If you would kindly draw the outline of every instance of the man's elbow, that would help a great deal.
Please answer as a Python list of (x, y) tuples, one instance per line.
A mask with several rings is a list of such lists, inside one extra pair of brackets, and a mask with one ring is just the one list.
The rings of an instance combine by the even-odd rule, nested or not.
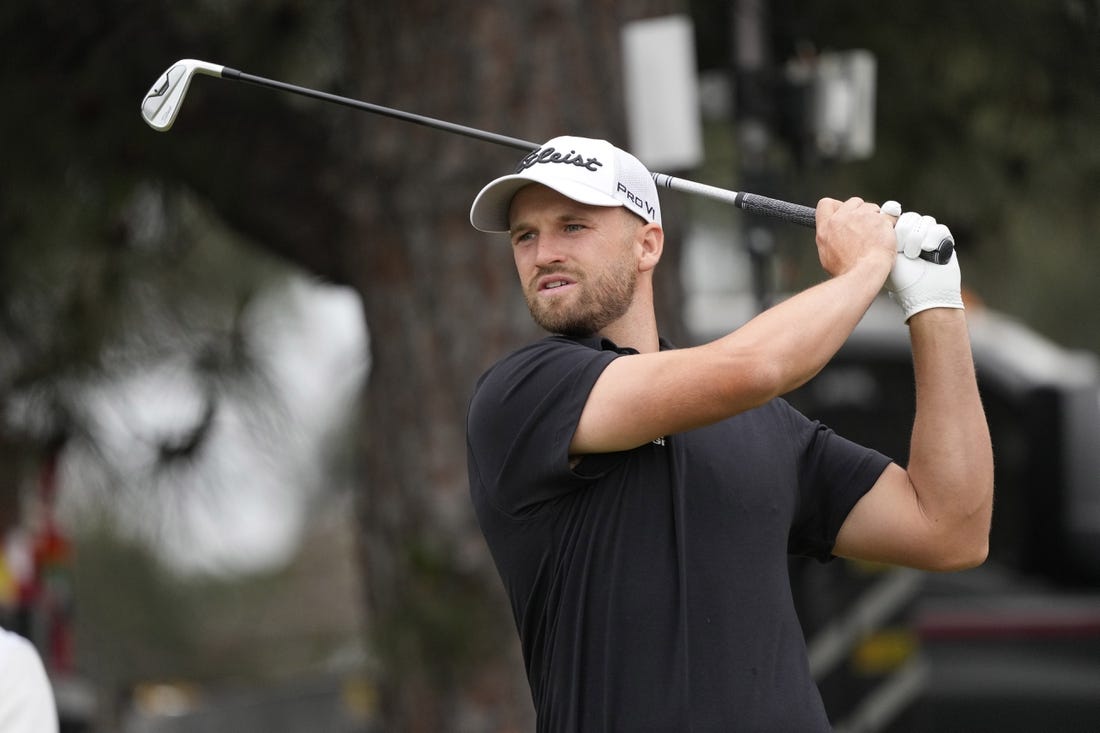
[(987, 524), (982, 528), (963, 534), (957, 534), (938, 543), (937, 551), (933, 553), (924, 569), (936, 572), (954, 572), (971, 569), (981, 566), (988, 559), (989, 549), (989, 528)]
[(980, 543), (976, 542), (950, 553), (946, 553), (939, 558), (935, 566), (928, 569), (938, 572), (956, 572), (975, 568), (981, 566), (988, 557), (989, 548), (988, 539)]
[(933, 557), (932, 566), (926, 569), (942, 572), (952, 572), (975, 568), (984, 564), (989, 554), (993, 507), (993, 493), (992, 480), (977, 482), (986, 485), (987, 489), (977, 503), (966, 510), (944, 518), (936, 525), (932, 535), (935, 548), (931, 553)]

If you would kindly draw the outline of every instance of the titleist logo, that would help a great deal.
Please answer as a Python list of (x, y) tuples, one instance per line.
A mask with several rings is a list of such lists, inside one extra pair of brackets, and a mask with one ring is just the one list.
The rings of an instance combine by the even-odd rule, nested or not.
[[(596, 172), (605, 165), (595, 157), (586, 157), (578, 153), (573, 148), (563, 154), (553, 147), (546, 147), (534, 151), (525, 156), (519, 163), (513, 173), (517, 174), (536, 165), (551, 163), (576, 166), (591, 171)], [(651, 220), (656, 217), (656, 207), (645, 199), (626, 187), (622, 182), (616, 181), (616, 187), (615, 198), (635, 209), (643, 217)]]
[(548, 163), (555, 163), (573, 165), (595, 171), (604, 165), (597, 158), (593, 157), (586, 158), (578, 154), (574, 149), (563, 155), (551, 146), (534, 151), (523, 158), (517, 166), (514, 172), (518, 173), (537, 164)]

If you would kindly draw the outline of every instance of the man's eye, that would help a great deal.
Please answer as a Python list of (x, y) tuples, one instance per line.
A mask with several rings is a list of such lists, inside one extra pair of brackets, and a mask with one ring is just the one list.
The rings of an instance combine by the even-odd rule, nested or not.
[(513, 243), (518, 244), (523, 242), (530, 241), (534, 236), (533, 232), (527, 231), (516, 234), (513, 238)]
[(581, 224), (574, 223), (565, 225), (565, 231), (570, 232), (575, 232), (583, 230), (585, 227)]

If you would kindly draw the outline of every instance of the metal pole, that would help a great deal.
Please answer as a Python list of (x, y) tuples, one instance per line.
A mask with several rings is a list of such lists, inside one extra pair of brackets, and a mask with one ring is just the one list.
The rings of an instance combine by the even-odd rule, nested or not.
[[(771, 138), (768, 119), (771, 105), (770, 68), (767, 28), (768, 24), (766, 0), (733, 0), (733, 66), (736, 95), (735, 104), (736, 137), (739, 162), (739, 189), (754, 190), (767, 183), (768, 172), (767, 154)], [(746, 218), (742, 223), (744, 242), (750, 259), (754, 297), (758, 310), (762, 311), (770, 307), (772, 299), (773, 264), (775, 244), (772, 228), (763, 221), (751, 221)]]

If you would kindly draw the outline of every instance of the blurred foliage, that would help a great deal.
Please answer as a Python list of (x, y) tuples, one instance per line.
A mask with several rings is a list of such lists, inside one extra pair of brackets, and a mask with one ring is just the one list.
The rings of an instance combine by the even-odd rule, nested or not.
[[(74, 574), (74, 588), (80, 603), (75, 612), (80, 622), (77, 639), (82, 671), (102, 687), (126, 690), (143, 681), (167, 682), (185, 679), (211, 689), (225, 684), (246, 686), (328, 671), (345, 671), (349, 664), (362, 663), (361, 624), (354, 621), (358, 608), (352, 596), (360, 591), (348, 545), (350, 523), (331, 512), (312, 531), (329, 533), (329, 543), (313, 542), (285, 566), (243, 576), (181, 576), (155, 559), (144, 545), (129, 538), (134, 532), (114, 525), (109, 513), (82, 525)], [(325, 600), (325, 614), (302, 604), (304, 593), (309, 600)]]
[(147, 164), (149, 152), (134, 137), (142, 130), (136, 101), (155, 73), (128, 62), (142, 42), (157, 35), (143, 31), (143, 24), (183, 28), (210, 20), (204, 13), (170, 19), (156, 16), (159, 4), (121, 3), (63, 7), (50, 3), (9, 3), (0, 18), (0, 37), (8, 56), (0, 74), (9, 113), (0, 120), (0, 133), (6, 141), (0, 208), (0, 384), (4, 428), (49, 437), (58, 433), (87, 438), (71, 404), (79, 385), (179, 357), (190, 360), (197, 375), (208, 380), (247, 373), (250, 363), (241, 317), (257, 292), (284, 282), (289, 270), (245, 242), (211, 213), (208, 203)]
[[(156, 562), (145, 547), (122, 539), (120, 533), (106, 528), (83, 527), (80, 554), (74, 575), (74, 590), (80, 602), (77, 612), (81, 630), (78, 640), (81, 668), (101, 685), (122, 690), (142, 680), (159, 680), (189, 677), (201, 671), (202, 662), (196, 656), (193, 597)], [(104, 588), (112, 588), (110, 593), (100, 592)]]

